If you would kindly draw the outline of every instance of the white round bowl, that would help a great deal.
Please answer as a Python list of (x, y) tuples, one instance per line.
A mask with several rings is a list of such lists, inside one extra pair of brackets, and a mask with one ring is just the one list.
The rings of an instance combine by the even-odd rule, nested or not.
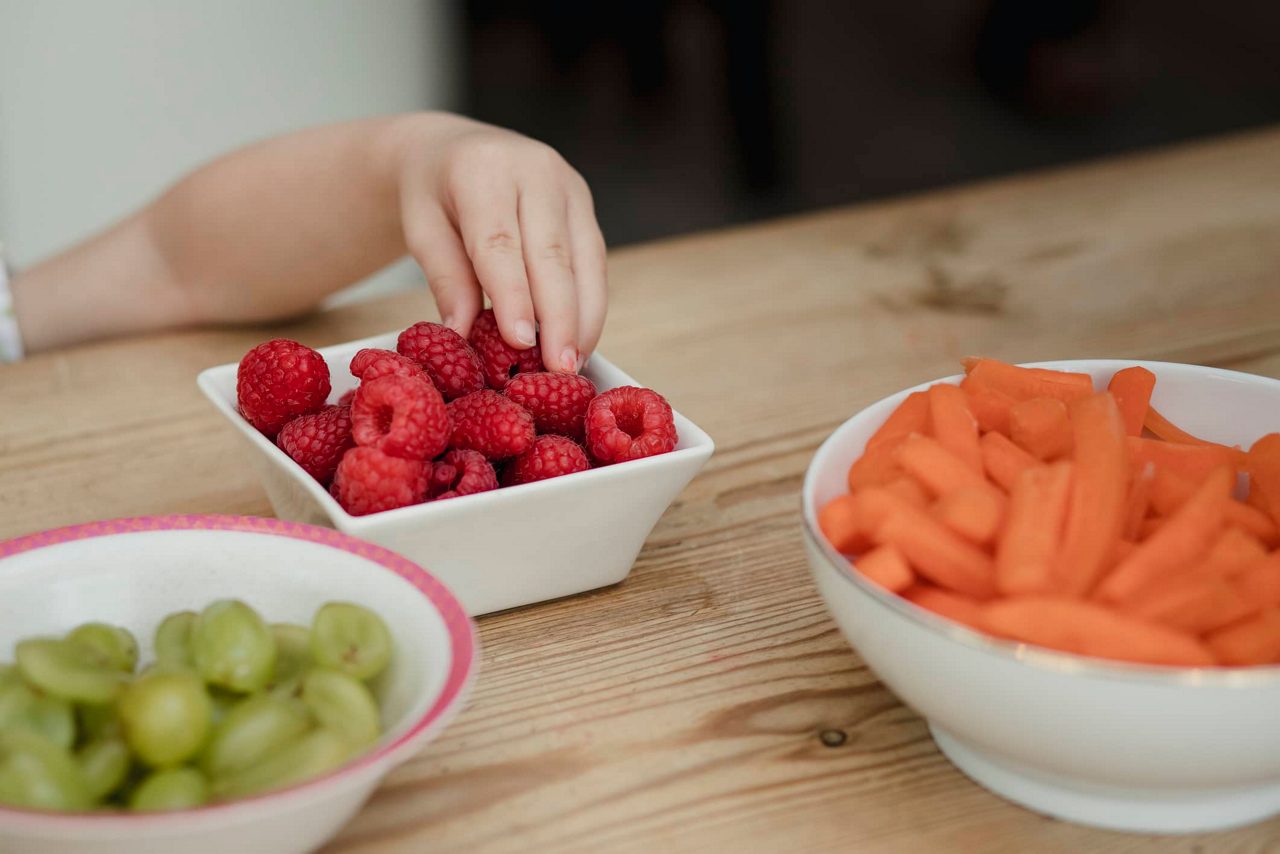
[(389, 771), (417, 753), (462, 708), (478, 656), (472, 624), (453, 595), (422, 568), (387, 550), (329, 529), (259, 518), (210, 516), (172, 516), (108, 521), (55, 530), (0, 543), (0, 660), (11, 659), (14, 642), (31, 635), (58, 635), (85, 621), (100, 620), (128, 627), (140, 641), (142, 662), (151, 660), (151, 638), (161, 618), (174, 611), (200, 608), (218, 598), (240, 598), (269, 620), (308, 623), (318, 606), (332, 600), (352, 601), (375, 610), (387, 623), (396, 645), (391, 667), (374, 685), (382, 706), (385, 734), (371, 751), (334, 772), (298, 786), (239, 801), (165, 814), (70, 814), (0, 808), (0, 850), (32, 854), (169, 854), (222, 854), (233, 851), (303, 852), (313, 850), (333, 836), (355, 813)]
[[(846, 489), (847, 470), (873, 432), (908, 393), (928, 387), (928, 383), (884, 399), (848, 420), (821, 446), (809, 468), (802, 493), (807, 556), (818, 588), (845, 637), (887, 686), (927, 720), (938, 747), (967, 775), (1001, 796), (1042, 813), (1093, 826), (1142, 832), (1196, 832), (1243, 825), (1280, 813), (1280, 667), (1188, 669), (1108, 663), (993, 638), (937, 616), (862, 579), (826, 541), (816, 525), (816, 510)], [(1118, 368), (1140, 363), (1158, 376), (1153, 404), (1182, 427), (1207, 438), (1245, 446), (1280, 426), (1280, 381), (1211, 368), (1166, 363), (1084, 360), (1036, 365), (1091, 374), (1100, 389)]]

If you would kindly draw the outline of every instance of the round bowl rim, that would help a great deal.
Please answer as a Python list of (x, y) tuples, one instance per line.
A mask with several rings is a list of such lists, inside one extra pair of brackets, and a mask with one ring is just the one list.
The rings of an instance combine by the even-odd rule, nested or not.
[[(918, 384), (886, 396), (866, 406), (840, 424), (818, 448), (807, 467), (801, 493), (802, 525), (806, 538), (822, 556), (827, 567), (854, 590), (913, 625), (970, 648), (1040, 670), (1113, 680), (1204, 688), (1245, 688), (1280, 681), (1280, 664), (1240, 667), (1194, 668), (1141, 664), (1087, 657), (994, 637), (936, 614), (870, 582), (851, 569), (848, 561), (830, 545), (817, 526), (813, 495), (818, 474), (818, 463), (841, 434), (865, 420), (868, 411), (900, 401), (910, 394), (941, 382), (958, 383), (964, 374), (954, 374)], [(1089, 370), (1141, 366), (1154, 371), (1171, 367), (1192, 369), (1209, 377), (1227, 378), (1280, 387), (1280, 380), (1226, 369), (1153, 360), (1075, 359), (1018, 363), (1026, 367)]]
[(0, 805), (0, 829), (99, 830), (123, 828), (176, 829), (182, 825), (251, 817), (256, 813), (266, 814), (282, 804), (299, 801), (345, 781), (379, 776), (412, 756), (420, 746), (446, 726), (461, 709), (474, 681), (479, 652), (475, 625), (451, 591), (424, 568), (391, 550), (329, 528), (263, 517), (225, 515), (178, 514), (102, 520), (42, 531), (0, 542), (0, 562), (15, 555), (74, 541), (156, 531), (226, 531), (285, 537), (339, 549), (382, 567), (412, 584), (441, 616), (450, 639), (449, 671), (437, 698), (400, 736), (322, 776), (286, 788), (228, 802), (169, 812), (141, 813), (94, 813), (39, 810)]

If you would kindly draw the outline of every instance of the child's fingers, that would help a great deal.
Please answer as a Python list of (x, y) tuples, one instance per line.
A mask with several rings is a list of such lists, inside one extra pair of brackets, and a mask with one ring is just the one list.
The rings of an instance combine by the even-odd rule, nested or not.
[(465, 337), (469, 334), (471, 325), (483, 307), (483, 294), (462, 241), (443, 210), (425, 194), (411, 198), (406, 194), (402, 216), (407, 247), (423, 271), (436, 302), (443, 323)]
[(481, 286), (490, 299), (502, 337), (510, 345), (518, 349), (527, 349), (537, 342), (533, 305), (530, 295), (517, 212), (517, 188), (510, 176), (497, 170), (486, 172), (478, 170), (460, 181), (455, 203), (462, 240)]
[(572, 236), (574, 273), (577, 286), (579, 319), (578, 332), (579, 348), (584, 359), (594, 351), (602, 332), (607, 311), (608, 294), (607, 285), (606, 245), (594, 213), (593, 202), (585, 181), (580, 181), (580, 185), (571, 190), (568, 205), (569, 226)]
[(519, 192), (519, 212), (526, 266), (539, 328), (543, 363), (549, 371), (576, 371), (578, 360), (578, 299), (575, 285), (571, 242), (567, 220), (567, 201), (561, 186), (530, 175), (523, 183)]

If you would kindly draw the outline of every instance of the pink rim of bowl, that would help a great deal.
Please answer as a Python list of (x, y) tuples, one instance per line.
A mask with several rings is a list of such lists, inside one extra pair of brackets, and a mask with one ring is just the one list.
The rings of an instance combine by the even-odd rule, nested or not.
[[(887, 396), (865, 407), (846, 420), (819, 446), (807, 468), (801, 492), (801, 515), (804, 534), (817, 548), (836, 575), (880, 605), (931, 631), (940, 633), (959, 643), (999, 657), (1014, 659), (1025, 666), (1086, 676), (1202, 687), (1246, 688), (1280, 679), (1280, 665), (1226, 666), (1202, 668), (1155, 665), (1083, 656), (1032, 644), (1021, 643), (985, 633), (932, 612), (866, 579), (854, 569), (848, 558), (838, 552), (822, 533), (817, 522), (816, 483), (820, 463), (849, 424), (874, 410), (887, 416), (909, 395), (939, 383), (957, 384), (964, 376), (956, 374), (928, 381)], [(1067, 370), (1085, 363), (1117, 368), (1138, 365), (1154, 369), (1185, 365), (1147, 360), (1060, 360), (1018, 363), (1023, 366)], [(1194, 366), (1209, 376), (1225, 378), (1244, 376), (1252, 381), (1264, 378), (1228, 370)]]
[(443, 727), (457, 712), (473, 678), (477, 646), (474, 625), (452, 593), (426, 570), (392, 551), (331, 529), (270, 518), (220, 515), (167, 515), (116, 519), (80, 524), (26, 535), (0, 543), (0, 559), (62, 543), (130, 533), (189, 530), (230, 531), (286, 537), (332, 547), (376, 563), (412, 584), (437, 609), (447, 628), (452, 650), (450, 671), (434, 704), (400, 737), (324, 775), (294, 786), (242, 799), (180, 811), (148, 813), (76, 813), (0, 807), (0, 821), (46, 826), (51, 822), (91, 826), (97, 824), (156, 823), (181, 821), (295, 798), (403, 752), (430, 733)]

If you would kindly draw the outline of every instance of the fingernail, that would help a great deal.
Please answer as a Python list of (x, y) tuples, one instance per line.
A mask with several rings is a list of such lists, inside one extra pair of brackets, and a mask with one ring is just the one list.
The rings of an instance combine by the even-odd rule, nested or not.
[(516, 337), (519, 342), (527, 347), (532, 347), (536, 342), (536, 336), (535, 329), (531, 321), (521, 319), (514, 324), (514, 329)]
[(568, 347), (562, 352), (561, 361), (562, 369), (568, 372), (576, 372), (579, 358), (576, 348)]
[(576, 360), (575, 369), (575, 373), (580, 373), (585, 365), (587, 359), (585, 355), (579, 354)]

